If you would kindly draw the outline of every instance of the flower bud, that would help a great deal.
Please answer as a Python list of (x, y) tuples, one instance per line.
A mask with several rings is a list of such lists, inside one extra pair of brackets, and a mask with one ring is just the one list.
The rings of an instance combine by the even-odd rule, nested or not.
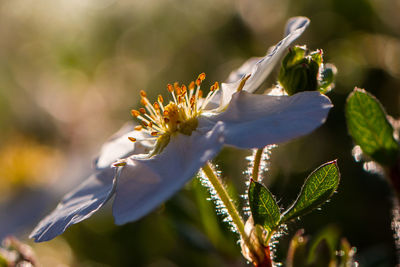
[[(285, 90), (290, 95), (303, 91), (312, 91), (319, 90), (324, 93), (331, 90), (335, 71), (332, 67), (325, 69), (323, 67), (323, 54), (322, 50), (317, 50), (308, 54), (306, 46), (296, 46), (288, 50), (290, 51), (283, 60), (278, 79), (280, 84)], [(324, 80), (320, 78), (325, 78)]]

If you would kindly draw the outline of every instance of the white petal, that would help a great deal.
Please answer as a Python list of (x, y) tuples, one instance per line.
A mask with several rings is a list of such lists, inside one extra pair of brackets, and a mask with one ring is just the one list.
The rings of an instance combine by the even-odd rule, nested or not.
[(296, 17), (290, 19), (286, 28), (286, 37), (277, 44), (273, 48), (267, 55), (256, 63), (251, 73), (252, 76), (250, 78), (246, 83), (243, 90), (250, 92), (254, 92), (261, 84), (267, 77), (281, 58), (293, 41), (295, 41), (305, 30), (309, 24), (309, 19), (305, 17)]
[(263, 58), (261, 57), (254, 57), (250, 58), (237, 69), (231, 72), (226, 82), (226, 84), (232, 83), (237, 81), (244, 77), (247, 74), (252, 73), (253, 69), (257, 62), (261, 60)]
[(102, 146), (98, 157), (95, 161), (95, 165), (97, 169), (100, 169), (110, 167), (110, 165), (119, 159), (127, 157), (133, 154), (137, 154), (146, 153), (151, 150), (152, 145), (148, 142), (136, 142), (134, 143), (127, 138), (129, 137), (133, 137), (137, 139), (142, 139), (151, 137), (142, 131), (134, 131), (134, 124), (130, 124), (124, 126), (105, 143)]
[(206, 123), (202, 120), (207, 120), (211, 121), (211, 125), (217, 121), (222, 121), (225, 126), (224, 136), (225, 140), (225, 144), (243, 148), (260, 148), (270, 144), (274, 144), (287, 141), (294, 138), (304, 135), (312, 131), (324, 122), (332, 105), (328, 97), (322, 95), (318, 92), (303, 92), (290, 96), (280, 96), (256, 95), (242, 91), (234, 94), (230, 103), (226, 111), (218, 115), (207, 118), (202, 118), (201, 125), (206, 128)]
[(247, 80), (243, 90), (250, 92), (254, 92), (268, 76), (274, 68), (293, 41), (295, 41), (305, 30), (309, 24), (309, 19), (305, 17), (294, 17), (289, 20), (286, 26), (285, 34), (285, 38), (268, 51), (266, 56), (261, 58), (252, 58), (248, 60), (238, 69), (233, 71), (230, 75), (227, 82), (221, 84), (221, 93), (213, 99), (213, 102), (219, 101), (221, 107), (225, 107), (229, 102), (233, 93), (235, 93), (241, 79), (251, 73), (251, 77)]
[(91, 176), (75, 190), (66, 195), (53, 212), (42, 220), (32, 232), (29, 238), (34, 238), (36, 242), (41, 242), (50, 240), (61, 234), (70, 226), (88, 218), (108, 201), (111, 196), (113, 195), (115, 187), (115, 169), (107, 168), (100, 172)]
[(223, 145), (222, 133), (223, 127), (222, 123), (219, 123), (210, 131), (205, 136), (196, 131), (190, 136), (179, 134), (171, 138), (170, 142), (161, 154), (148, 159), (139, 159), (133, 156), (128, 159), (127, 165), (123, 167), (117, 183), (116, 195), (113, 206), (113, 213), (116, 224), (123, 224), (128, 222), (137, 220), (151, 211), (163, 202), (169, 198), (194, 176), (203, 165), (217, 154)]
[(293, 17), (288, 20), (285, 27), (285, 37), (287, 36), (298, 29), (302, 28), (303, 27), (307, 27), (310, 22), (310, 20), (306, 17), (300, 16), (296, 16), (298, 17)]

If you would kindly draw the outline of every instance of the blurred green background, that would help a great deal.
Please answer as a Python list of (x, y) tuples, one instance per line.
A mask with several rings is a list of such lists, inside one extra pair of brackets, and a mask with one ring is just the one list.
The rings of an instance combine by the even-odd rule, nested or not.
[[(139, 106), (139, 91), (144, 88), (151, 98), (164, 91), (166, 84), (179, 81), (187, 84), (201, 72), (207, 72), (206, 84), (224, 81), (232, 70), (249, 57), (264, 55), (269, 47), (281, 39), (286, 20), (293, 16), (302, 15), (311, 18), (311, 25), (296, 43), (305, 44), (311, 49), (323, 48), (326, 62), (334, 63), (338, 69), (336, 88), (329, 94), (335, 106), (331, 111), (327, 123), (310, 135), (280, 146), (273, 150), (270, 167), (263, 180), (286, 208), (295, 198), (303, 181), (311, 171), (324, 162), (337, 158), (342, 177), (338, 192), (323, 208), (290, 225), (276, 250), (277, 259), (283, 262), (290, 239), (298, 229), (304, 227), (306, 234), (313, 235), (331, 224), (357, 248), (356, 258), (362, 266), (394, 266), (397, 256), (391, 228), (392, 195), (386, 181), (376, 174), (364, 172), (362, 162), (355, 162), (351, 154), (353, 144), (347, 133), (344, 117), (345, 99), (354, 86), (362, 87), (376, 95), (393, 117), (399, 117), (400, 61), (400, 0), (350, 0), (299, 1), (291, 0), (239, 0), (231, 1), (193, 0), (189, 1), (157, 0), (138, 1), (120, 0), (2, 0), (0, 7), (0, 238), (12, 233), (26, 241), (27, 235), (41, 218), (54, 208), (61, 197), (89, 174), (92, 161), (103, 142), (127, 121), (131, 120), (130, 110)], [(206, 190), (195, 179), (158, 210), (139, 221), (122, 226), (114, 226), (109, 206), (86, 221), (70, 228), (66, 233), (52, 241), (33, 246), (44, 266), (245, 266), (235, 235), (215, 212)], [(243, 173), (248, 166), (244, 158), (252, 152), (225, 148), (216, 160), (234, 195), (244, 194)]]

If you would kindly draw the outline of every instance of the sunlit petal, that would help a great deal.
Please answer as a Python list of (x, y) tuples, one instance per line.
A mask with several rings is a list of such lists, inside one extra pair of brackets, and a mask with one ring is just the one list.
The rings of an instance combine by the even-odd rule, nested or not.
[(223, 133), (223, 127), (222, 123), (218, 123), (206, 134), (201, 134), (196, 131), (190, 136), (179, 134), (171, 138), (171, 141), (162, 153), (149, 159), (139, 159), (134, 156), (128, 159), (127, 164), (122, 170), (119, 177), (113, 209), (116, 224), (123, 224), (127, 222), (137, 220), (151, 211), (170, 197), (184, 185), (187, 181), (191, 179), (206, 162), (216, 156), (223, 144), (222, 131)]
[(91, 176), (75, 190), (66, 195), (53, 212), (42, 220), (39, 224), (33, 231), (30, 236), (30, 238), (34, 238), (36, 242), (48, 241), (61, 234), (70, 226), (88, 218), (106, 203), (113, 194), (115, 187), (115, 168), (108, 168), (100, 172)]
[(237, 69), (231, 72), (225, 84), (226, 85), (237, 81), (244, 77), (245, 75), (253, 72), (253, 69), (258, 61), (259, 61), (264, 57), (253, 57), (251, 58), (250, 58), (246, 61)]
[(199, 124), (203, 127), (207, 129), (207, 122), (211, 122), (210, 127), (217, 121), (223, 122), (225, 126), (224, 136), (225, 140), (225, 144), (243, 148), (259, 148), (271, 144), (281, 143), (306, 134), (312, 131), (324, 122), (332, 105), (329, 98), (317, 92), (304, 92), (296, 94), (292, 96), (280, 96), (256, 95), (242, 91), (233, 95), (232, 99), (226, 111), (218, 115), (212, 116), (208, 118), (203, 117)]
[(113, 163), (117, 160), (135, 154), (147, 153), (151, 148), (151, 144), (147, 142), (138, 142), (134, 143), (127, 138), (129, 137), (133, 137), (137, 139), (144, 139), (150, 136), (142, 131), (134, 131), (134, 124), (129, 124), (124, 126), (105, 143), (102, 146), (98, 157), (95, 161), (96, 168), (100, 169), (109, 167)]
[(286, 26), (285, 34), (285, 38), (268, 51), (267, 56), (260, 58), (252, 58), (248, 60), (239, 68), (231, 73), (228, 79), (227, 83), (221, 83), (221, 92), (219, 96), (214, 99), (214, 101), (220, 101), (220, 106), (223, 107), (230, 101), (232, 95), (236, 90), (242, 78), (248, 74), (252, 75), (247, 81), (243, 89), (244, 90), (250, 92), (254, 92), (268, 76), (274, 68), (293, 41), (295, 41), (305, 30), (309, 24), (309, 19), (305, 17), (294, 17), (289, 20)]

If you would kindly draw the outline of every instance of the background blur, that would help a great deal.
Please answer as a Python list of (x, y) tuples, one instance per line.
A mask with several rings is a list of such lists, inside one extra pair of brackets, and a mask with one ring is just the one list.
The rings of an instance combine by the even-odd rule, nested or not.
[[(393, 266), (397, 258), (391, 228), (392, 195), (386, 183), (379, 175), (365, 172), (361, 163), (355, 162), (351, 154), (353, 144), (347, 133), (343, 112), (346, 96), (356, 86), (363, 87), (377, 96), (391, 116), (399, 117), (400, 61), (400, 0), (335, 0), (313, 1), (277, 0), (193, 0), (189, 1), (157, 0), (138, 1), (128, 0), (2, 0), (0, 7), (0, 238), (13, 233), (28, 243), (27, 236), (39, 220), (56, 206), (61, 197), (89, 174), (92, 161), (103, 142), (127, 121), (131, 120), (130, 110), (139, 106), (139, 90), (146, 89), (151, 98), (165, 91), (166, 84), (179, 81), (187, 84), (201, 72), (207, 72), (206, 85), (225, 80), (230, 72), (250, 56), (263, 56), (269, 47), (281, 39), (286, 20), (292, 16), (301, 15), (311, 18), (311, 25), (296, 43), (307, 44), (310, 49), (323, 48), (326, 62), (334, 63), (338, 69), (336, 88), (329, 94), (335, 106), (331, 111), (327, 123), (308, 136), (278, 147), (272, 154), (270, 169), (264, 181), (285, 208), (295, 199), (303, 181), (311, 171), (324, 162), (338, 158), (342, 176), (338, 192), (322, 209), (305, 216), (303, 220), (289, 225), (286, 235), (276, 250), (277, 258), (283, 262), (288, 241), (301, 226), (311, 236), (330, 225), (357, 248), (357, 259), (362, 266)], [(215, 212), (205, 189), (195, 179), (178, 194), (156, 211), (137, 222), (121, 226), (114, 225), (109, 206), (88, 220), (68, 229), (66, 233), (50, 242), (33, 245), (43, 266), (245, 266), (235, 235)], [(233, 192), (243, 193), (243, 172), (247, 167), (245, 158), (250, 152), (226, 147), (216, 160)]]

